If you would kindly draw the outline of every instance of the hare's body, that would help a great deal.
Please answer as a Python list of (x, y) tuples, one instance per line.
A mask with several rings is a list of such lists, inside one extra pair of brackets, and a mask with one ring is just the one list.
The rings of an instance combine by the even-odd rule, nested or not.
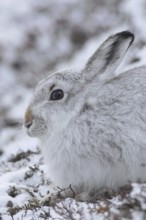
[(70, 184), (85, 187), (85, 190), (96, 189), (100, 189), (103, 187), (108, 187), (114, 189), (125, 184), (129, 181), (146, 180), (146, 67), (142, 67), (123, 73), (113, 80), (106, 83), (97, 93), (93, 102), (78, 115), (72, 118), (72, 120), (61, 130), (56, 130), (48, 139), (43, 141), (43, 146), (44, 154), (48, 163), (49, 175), (53, 181), (61, 187), (65, 188), (69, 186)]
[(89, 60), (84, 70), (80, 72), (59, 72), (49, 76), (40, 82), (36, 88), (35, 96), (26, 113), (25, 118), (25, 125), (30, 136), (38, 136), (42, 141), (42, 150), (48, 166), (48, 172), (50, 179), (62, 188), (67, 188), (70, 184), (75, 192), (80, 194), (79, 199), (89, 199), (89, 194), (106, 187), (115, 189), (131, 181), (138, 181), (136, 180), (146, 181), (146, 67), (136, 68), (123, 73), (116, 77), (114, 75), (114, 71), (121, 61), (129, 46), (133, 40), (133, 35), (129, 32), (125, 31), (112, 36), (104, 42), (101, 46)]

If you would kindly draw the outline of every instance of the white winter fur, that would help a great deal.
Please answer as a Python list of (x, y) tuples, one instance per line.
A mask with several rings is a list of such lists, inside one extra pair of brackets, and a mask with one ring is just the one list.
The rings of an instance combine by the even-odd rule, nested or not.
[[(120, 63), (130, 45), (134, 38), (130, 32), (126, 31), (115, 34), (106, 40), (89, 60), (84, 70), (80, 72), (67, 71), (54, 73), (41, 81), (36, 88), (35, 94), (29, 109), (32, 115), (28, 114), (32, 124), (27, 130), (30, 136), (36, 136), (40, 138), (42, 142), (42, 148), (43, 154), (48, 165), (48, 175), (53, 182), (60, 187), (65, 188), (71, 185), (75, 192), (78, 193), (81, 200), (90, 199), (90, 193), (96, 192), (105, 187), (115, 189), (131, 181), (138, 181), (136, 180), (146, 181), (146, 84), (146, 67), (141, 67), (122, 73), (119, 77), (114, 77), (114, 71)], [(54, 86), (53, 90), (60, 89), (64, 91), (64, 97), (60, 100), (52, 101), (50, 98), (52, 84)], [(25, 120), (28, 120), (27, 113)]]

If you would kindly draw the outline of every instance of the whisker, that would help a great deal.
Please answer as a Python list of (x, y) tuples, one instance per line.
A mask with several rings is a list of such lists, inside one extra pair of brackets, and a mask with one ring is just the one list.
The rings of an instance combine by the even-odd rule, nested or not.
[(40, 77), (37, 75), (39, 74), (37, 74), (34, 72), (35, 73), (31, 72), (30, 73), (30, 74), (33, 78), (36, 85), (40, 80)]
[(48, 75), (48, 73), (44, 74), (46, 73), (39, 73), (36, 71), (34, 72), (30, 72), (30, 75), (33, 77), (35, 84), (39, 84), (37, 83)]

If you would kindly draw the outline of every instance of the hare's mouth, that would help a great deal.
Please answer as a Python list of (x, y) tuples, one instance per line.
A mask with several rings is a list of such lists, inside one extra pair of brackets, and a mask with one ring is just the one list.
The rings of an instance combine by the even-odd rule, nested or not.
[(24, 125), (23, 124), (23, 129), (28, 136), (33, 137), (34, 136), (30, 130), (31, 130), (31, 129), (27, 127)]
[(31, 137), (35, 137), (40, 138), (46, 134), (47, 127), (43, 118), (41, 118), (35, 117), (37, 118), (33, 118), (33, 120), (29, 121), (24, 121), (24, 122), (23, 126), (25, 131), (27, 135)]

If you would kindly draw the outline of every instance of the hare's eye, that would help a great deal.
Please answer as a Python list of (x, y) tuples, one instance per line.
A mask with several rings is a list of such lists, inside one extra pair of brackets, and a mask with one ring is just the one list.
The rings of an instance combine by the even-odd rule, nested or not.
[(63, 98), (64, 96), (64, 94), (62, 90), (58, 89), (59, 90), (55, 90), (51, 93), (50, 98), (50, 100), (59, 100)]

